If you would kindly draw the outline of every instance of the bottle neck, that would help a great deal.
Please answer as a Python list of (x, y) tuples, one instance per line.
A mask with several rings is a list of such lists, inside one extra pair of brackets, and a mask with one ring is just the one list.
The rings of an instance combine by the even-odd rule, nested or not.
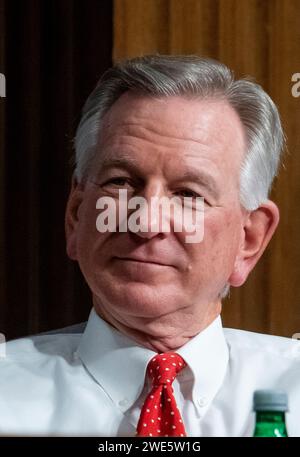
[(256, 414), (256, 422), (261, 422), (276, 423), (285, 422), (285, 412), (279, 411), (257, 411)]

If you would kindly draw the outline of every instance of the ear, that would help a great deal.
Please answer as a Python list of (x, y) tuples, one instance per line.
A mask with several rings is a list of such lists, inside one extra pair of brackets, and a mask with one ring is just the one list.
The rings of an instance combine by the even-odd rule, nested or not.
[(73, 175), (71, 189), (68, 200), (66, 209), (65, 218), (66, 249), (68, 256), (73, 260), (77, 260), (77, 232), (79, 219), (78, 214), (79, 208), (82, 202), (83, 198), (83, 186), (77, 182), (76, 178)]
[(237, 257), (234, 265), (234, 269), (228, 281), (231, 286), (238, 287), (242, 285), (246, 280), (249, 274), (256, 264), (266, 248), (274, 233), (279, 221), (279, 210), (275, 203), (269, 200), (268, 200), (255, 210), (247, 213), (243, 227), (243, 235)]

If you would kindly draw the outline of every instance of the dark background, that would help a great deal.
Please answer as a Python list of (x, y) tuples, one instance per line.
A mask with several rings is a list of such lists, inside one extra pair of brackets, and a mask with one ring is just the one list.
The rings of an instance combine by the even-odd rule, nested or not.
[(64, 212), (72, 174), (73, 139), (83, 103), (104, 70), (112, 64), (112, 2), (108, 0), (90, 0), (86, 2), (66, 0), (26, 1), (0, 0), (0, 72), (6, 75), (6, 98), (0, 98), (0, 180), (1, 186), (0, 227), (0, 332), (4, 333), (7, 339), (72, 324), (87, 319), (91, 304), (89, 292), (76, 264), (68, 259), (65, 252), (64, 227)]

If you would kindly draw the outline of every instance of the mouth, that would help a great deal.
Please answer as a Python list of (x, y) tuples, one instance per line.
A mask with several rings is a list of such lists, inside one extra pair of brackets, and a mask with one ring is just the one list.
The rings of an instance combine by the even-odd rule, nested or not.
[(123, 261), (132, 262), (142, 264), (146, 264), (153, 265), (161, 267), (172, 267), (172, 265), (165, 263), (162, 262), (157, 259), (148, 259), (132, 257), (114, 257), (117, 259)]

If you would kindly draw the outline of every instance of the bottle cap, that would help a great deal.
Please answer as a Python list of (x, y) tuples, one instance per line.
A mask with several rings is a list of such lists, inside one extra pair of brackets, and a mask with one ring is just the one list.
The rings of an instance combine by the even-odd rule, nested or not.
[(283, 412), (288, 411), (288, 398), (286, 392), (279, 390), (258, 390), (254, 392), (254, 405), (253, 407), (254, 411), (278, 411)]

